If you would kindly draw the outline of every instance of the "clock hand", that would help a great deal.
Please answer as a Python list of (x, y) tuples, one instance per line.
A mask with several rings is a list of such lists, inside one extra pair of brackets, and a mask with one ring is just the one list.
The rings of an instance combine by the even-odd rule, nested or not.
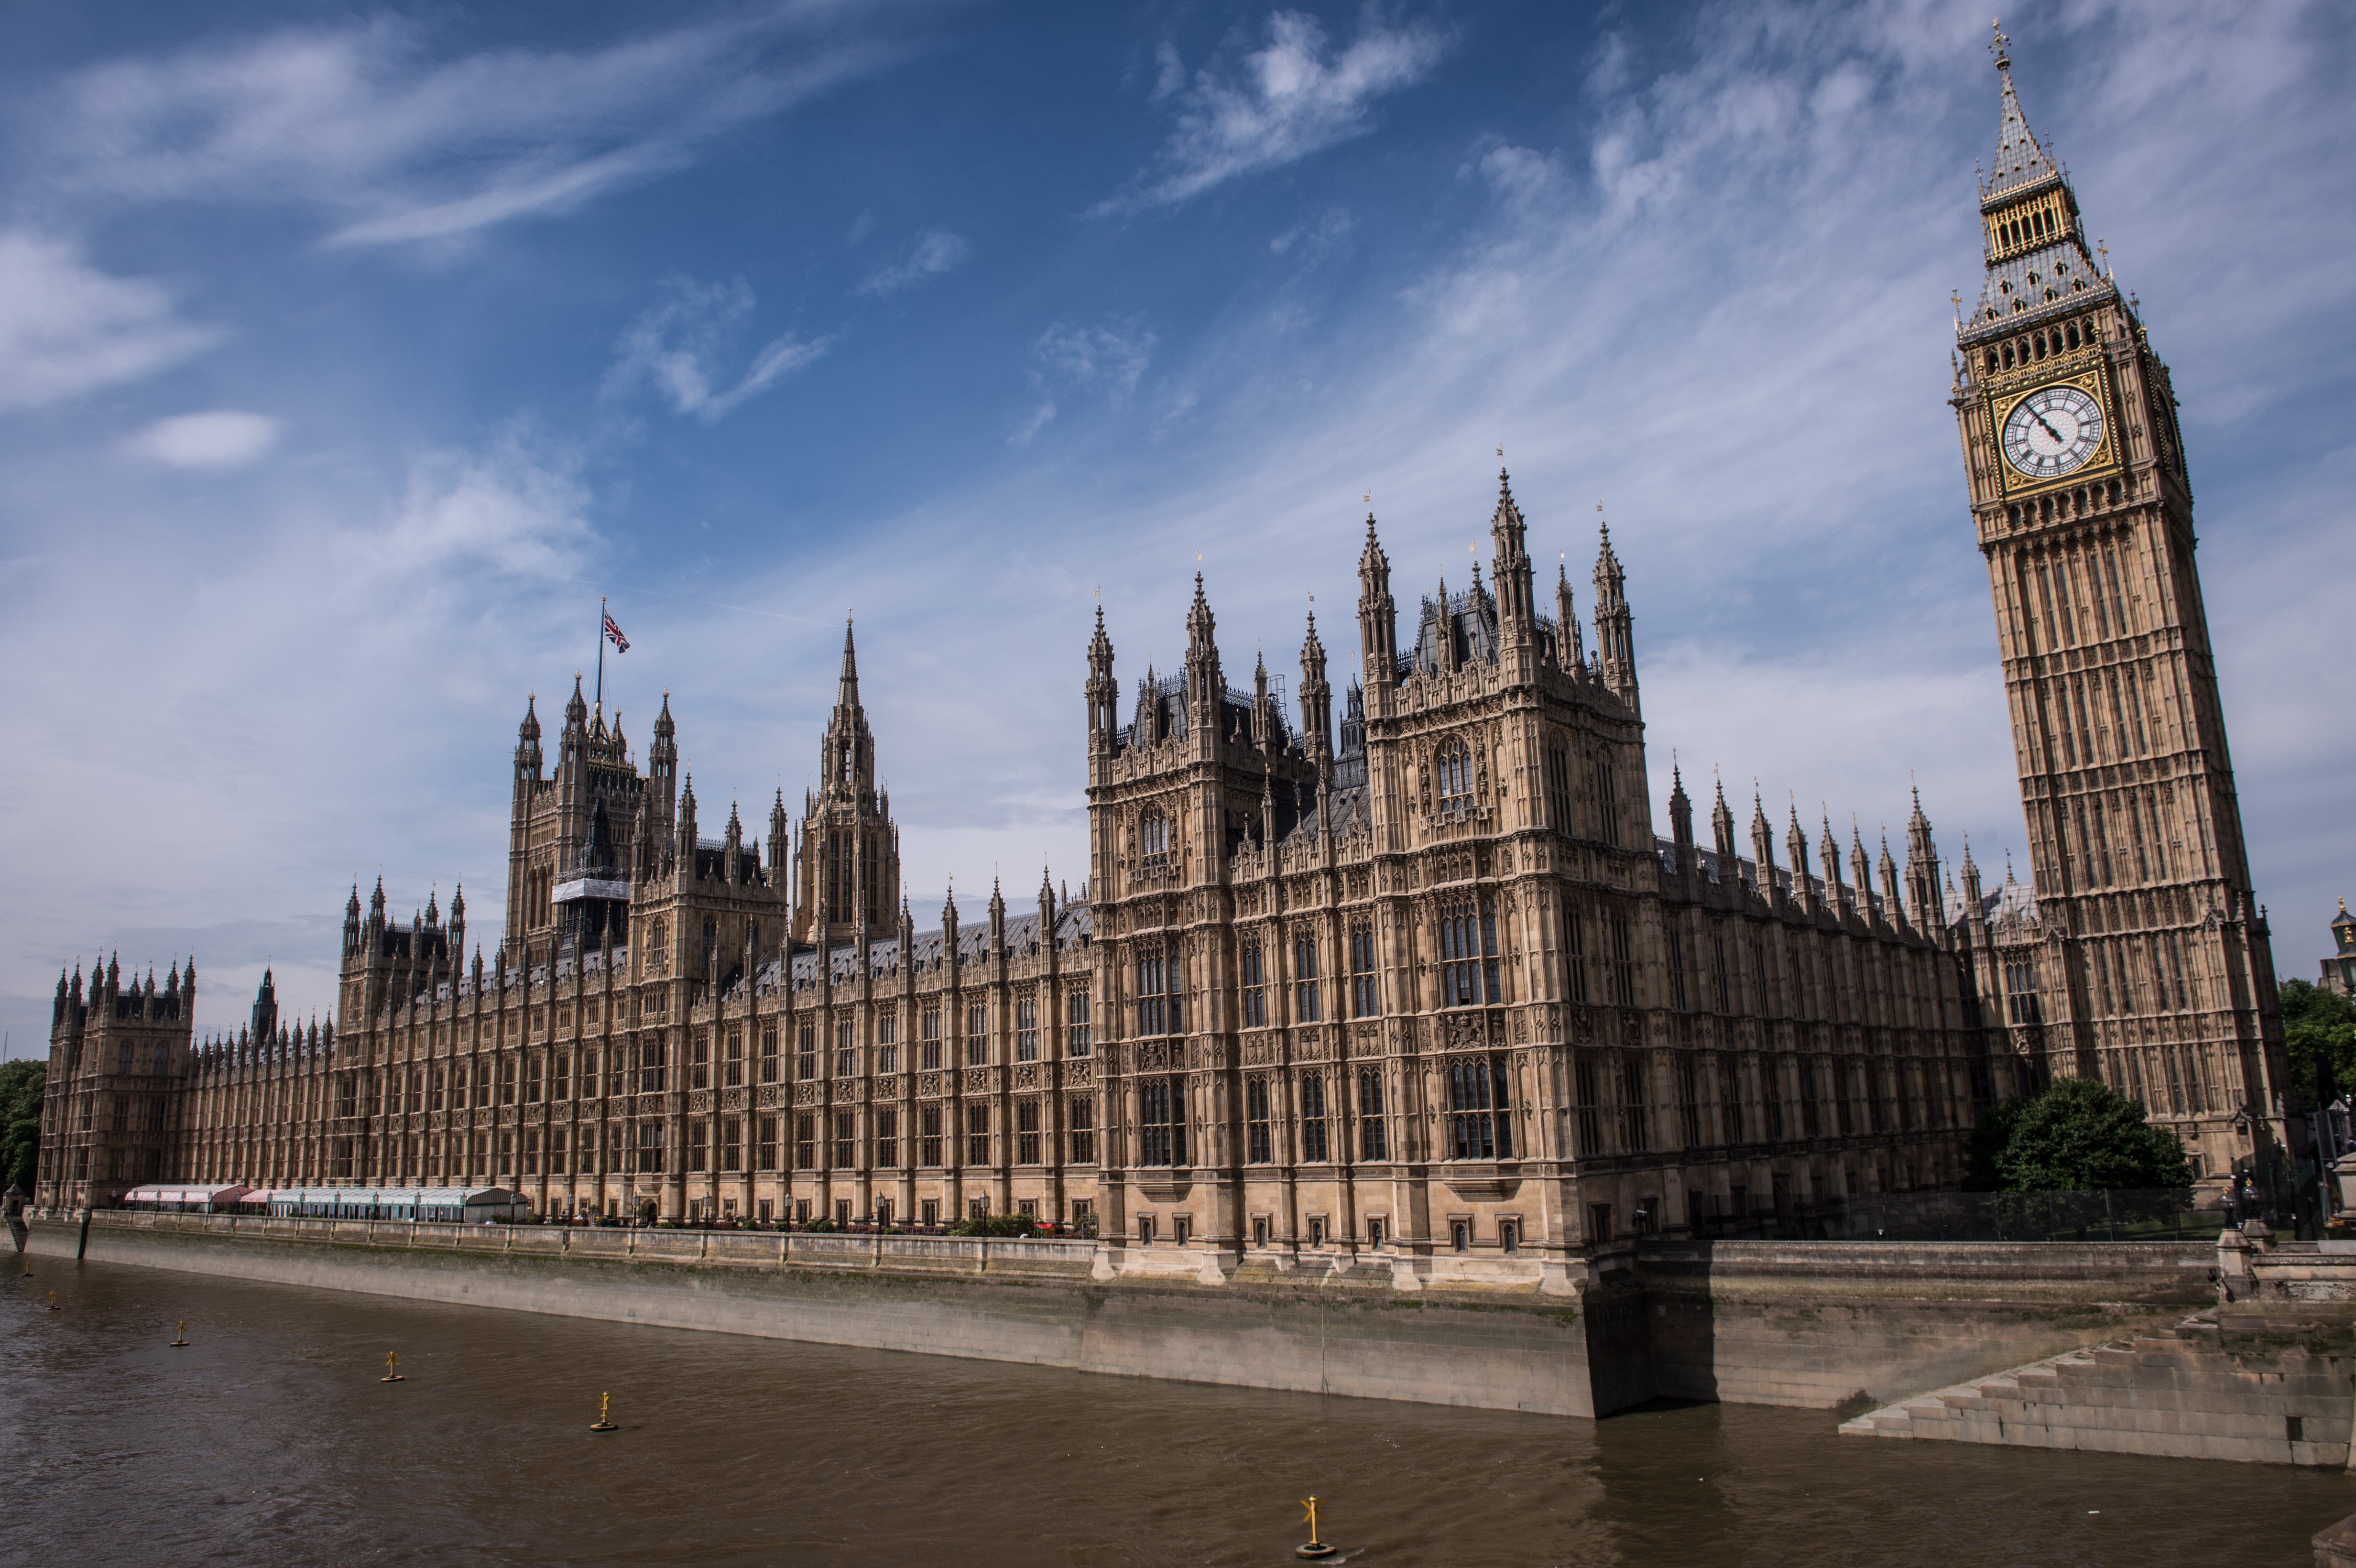
[(2032, 409), (2032, 417), (2036, 421), (2057, 443), (2065, 445), (2069, 444), (2042, 415)]

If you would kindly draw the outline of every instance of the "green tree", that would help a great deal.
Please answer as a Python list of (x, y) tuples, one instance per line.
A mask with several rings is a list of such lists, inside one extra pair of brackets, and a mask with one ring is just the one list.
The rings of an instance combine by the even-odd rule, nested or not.
[(45, 1061), (19, 1060), (0, 1063), (0, 1193), (19, 1183), (29, 1192), (34, 1182), (46, 1065)]
[(2190, 1186), (2191, 1168), (2175, 1135), (2147, 1124), (2144, 1107), (2094, 1079), (2063, 1078), (2034, 1094), (2001, 1103), (1984, 1115), (1970, 1145), (1965, 1185), (1968, 1189), (2026, 1192), (2182, 1189)]
[(2301, 979), (2283, 980), (2279, 995), (2294, 1089), (2303, 1105), (2318, 1106), (2356, 1090), (2356, 1006), (2348, 997)]

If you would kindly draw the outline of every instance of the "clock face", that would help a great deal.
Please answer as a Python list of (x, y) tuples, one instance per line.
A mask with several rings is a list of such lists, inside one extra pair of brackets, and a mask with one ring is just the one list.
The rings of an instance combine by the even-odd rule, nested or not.
[(2055, 384), (2032, 392), (2012, 407), (2004, 422), (2001, 443), (2008, 462), (2019, 473), (2032, 479), (2049, 479), (2066, 475), (2084, 464), (2101, 445), (2104, 432), (2102, 410), (2096, 400), (2079, 386)]

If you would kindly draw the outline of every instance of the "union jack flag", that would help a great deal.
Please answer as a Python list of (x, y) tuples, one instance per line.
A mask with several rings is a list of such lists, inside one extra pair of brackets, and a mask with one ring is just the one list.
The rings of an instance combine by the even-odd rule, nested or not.
[(603, 618), (604, 634), (616, 646), (618, 652), (627, 653), (630, 645), (626, 637), (610, 614), (606, 613)]

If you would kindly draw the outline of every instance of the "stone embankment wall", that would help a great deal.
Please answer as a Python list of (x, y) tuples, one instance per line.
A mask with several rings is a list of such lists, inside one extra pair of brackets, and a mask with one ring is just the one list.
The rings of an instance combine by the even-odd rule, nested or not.
[[(1659, 1395), (1828, 1408), (1858, 1396), (1885, 1401), (2179, 1317), (2211, 1296), (2209, 1249), (2164, 1244), (1787, 1243), (1660, 1243), (1605, 1254), (1560, 1285), (1439, 1285), (1415, 1280), (1408, 1260), (1347, 1266), (1254, 1253), (1229, 1272), (1177, 1270), (1132, 1248), (1087, 1243), (424, 1224), (100, 1213), (89, 1232), (92, 1258), (487, 1307), (1179, 1380), (1574, 1415), (1603, 1414)], [(76, 1227), (43, 1222), (33, 1231), (37, 1251), (72, 1253)]]
[(2297, 1243), (2276, 1247), (2260, 1227), (2250, 1237), (2228, 1232), (2218, 1246), (2217, 1305), (2164, 1329), (2126, 1337), (1955, 1384), (1862, 1415), (1841, 1428), (1852, 1435), (2341, 1467), (2349, 1465), (2356, 1409), (2356, 1244)]
[(1886, 1401), (2142, 1328), (2164, 1326), (2213, 1299), (2213, 1251), (2207, 1242), (2093, 1243), (1718, 1242), (1655, 1243), (1643, 1249), (1639, 1267), (1650, 1310), (1650, 1352), (1660, 1396), (1732, 1403), (1830, 1408), (1858, 1399)]

